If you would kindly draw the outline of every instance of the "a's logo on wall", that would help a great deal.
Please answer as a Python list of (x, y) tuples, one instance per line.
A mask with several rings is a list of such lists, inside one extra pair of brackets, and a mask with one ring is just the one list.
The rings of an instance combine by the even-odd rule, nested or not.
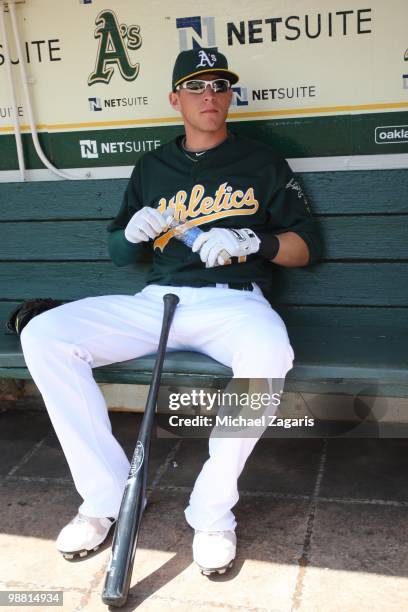
[(88, 86), (97, 83), (109, 84), (115, 69), (118, 68), (122, 77), (127, 81), (131, 81), (135, 80), (139, 72), (140, 63), (132, 64), (127, 50), (133, 51), (139, 49), (142, 43), (142, 38), (140, 32), (140, 26), (120, 24), (120, 25), (114, 12), (110, 10), (103, 10), (98, 15), (95, 22), (97, 27), (94, 34), (94, 38), (99, 39), (99, 44), (95, 66), (95, 70), (91, 74), (88, 79)]
[(180, 51), (197, 48), (208, 47), (216, 47), (215, 28), (215, 21), (214, 17), (205, 17), (196, 16), (192, 17), (176, 18), (176, 26), (178, 30)]
[(81, 153), (81, 157), (87, 159), (94, 159), (99, 157), (97, 146), (97, 142), (94, 140), (81, 140), (79, 141)]
[(232, 87), (233, 96), (232, 99), (232, 105), (237, 106), (247, 106), (248, 104), (248, 95), (247, 88), (243, 87)]
[(90, 109), (92, 111), (102, 111), (101, 100), (100, 98), (93, 97), (89, 97), (91, 98), (88, 98)]

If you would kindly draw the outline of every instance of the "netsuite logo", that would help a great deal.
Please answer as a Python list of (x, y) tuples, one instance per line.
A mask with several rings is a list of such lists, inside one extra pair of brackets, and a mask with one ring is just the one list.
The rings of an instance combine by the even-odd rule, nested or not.
[(215, 26), (215, 17), (208, 17), (194, 16), (192, 17), (188, 17), (176, 18), (176, 27), (178, 31), (180, 51), (191, 49), (206, 47), (216, 47)]
[(375, 128), (375, 142), (378, 144), (394, 144), (408, 142), (408, 125), (401, 126), (383, 126)]
[(131, 153), (142, 153), (154, 150), (161, 146), (161, 142), (158, 138), (153, 140), (123, 141), (107, 142), (102, 142), (98, 144), (96, 140), (79, 140), (81, 157), (85, 159), (95, 159), (100, 157), (98, 156), (113, 155)]
[(233, 96), (232, 101), (232, 105), (235, 106), (247, 106), (249, 102), (248, 101), (248, 93), (247, 88), (243, 87), (232, 87)]
[(102, 111), (101, 99), (99, 98), (94, 97), (92, 98), (88, 98), (90, 109), (92, 111)]
[(87, 159), (94, 159), (99, 157), (97, 143), (95, 140), (81, 140), (79, 141), (81, 153), (81, 157)]
[(104, 98), (92, 97), (88, 98), (89, 107), (91, 111), (96, 112), (100, 111), (120, 108), (134, 106), (144, 106), (148, 105), (148, 96), (132, 96), (134, 97), (110, 98)]

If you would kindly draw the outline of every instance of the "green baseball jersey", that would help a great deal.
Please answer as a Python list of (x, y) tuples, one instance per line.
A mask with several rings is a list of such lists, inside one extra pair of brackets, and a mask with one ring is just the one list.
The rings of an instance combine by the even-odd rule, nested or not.
[(174, 237), (174, 230), (170, 229), (148, 243), (132, 244), (124, 237), (124, 229), (134, 213), (144, 206), (151, 206), (163, 212), (170, 208), (177, 221), (187, 221), (205, 231), (215, 227), (230, 228), (250, 228), (254, 231), (278, 234), (289, 231), (296, 232), (308, 245), (311, 262), (317, 261), (320, 253), (320, 240), (315, 221), (301, 187), (284, 159), (277, 155), (270, 146), (230, 133), (222, 144), (198, 156), (186, 152), (182, 146), (182, 136), (152, 152), (147, 153), (139, 160), (132, 173), (118, 214), (109, 226), (109, 251), (113, 262), (120, 266), (140, 261), (146, 248), (153, 249), (152, 266), (147, 278), (147, 284), (182, 286), (205, 286), (217, 283), (256, 283), (267, 290), (275, 266), (256, 253), (243, 258), (232, 258), (230, 264), (207, 269), (198, 255), (182, 242)]

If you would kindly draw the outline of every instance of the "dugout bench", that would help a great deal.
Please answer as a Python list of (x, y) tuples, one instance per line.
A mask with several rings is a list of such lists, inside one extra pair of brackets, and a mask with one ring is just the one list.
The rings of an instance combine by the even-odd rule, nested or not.
[[(357, 381), (366, 381), (378, 393), (401, 397), (408, 397), (408, 172), (404, 170), (354, 171), (305, 173), (298, 175), (320, 223), (325, 246), (323, 262), (307, 268), (290, 270), (275, 267), (270, 301), (286, 322), (296, 358), (294, 369), (288, 374), (286, 390), (343, 391)], [(117, 210), (127, 181), (123, 179), (60, 181), (0, 184), (0, 222), (1, 226), (0, 259), (1, 296), (0, 303), (0, 378), (29, 379), (18, 338), (6, 332), (4, 323), (12, 309), (22, 300), (34, 297), (49, 297), (66, 300), (105, 294), (134, 293), (143, 287), (148, 262), (118, 269), (109, 260), (106, 243), (106, 226)], [(209, 387), (223, 386), (231, 376), (230, 369), (201, 354), (189, 352), (170, 353), (165, 360), (162, 383)], [(148, 384), (153, 366), (154, 355), (93, 370), (98, 382)]]

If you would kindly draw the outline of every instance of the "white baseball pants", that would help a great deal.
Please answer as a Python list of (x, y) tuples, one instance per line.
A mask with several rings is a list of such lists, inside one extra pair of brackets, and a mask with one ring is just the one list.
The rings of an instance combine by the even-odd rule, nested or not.
[[(25, 359), (31, 374), (41, 393), (70, 468), (77, 490), (84, 500), (79, 509), (85, 515), (97, 517), (117, 516), (130, 464), (122, 448), (112, 434), (105, 400), (92, 375), (92, 368), (136, 358), (156, 351), (161, 328), (163, 309), (162, 295), (169, 292), (176, 293), (180, 298), (170, 331), (167, 350), (189, 350), (201, 352), (232, 368), (235, 378), (284, 378), (292, 366), (293, 354), (283, 321), (271, 307), (255, 284), (253, 292), (230, 289), (223, 286), (204, 288), (174, 287), (151, 285), (136, 295), (110, 295), (83, 299), (57, 307), (34, 318), (22, 332), (21, 339)], [(237, 480), (258, 438), (209, 438), (209, 456), (197, 479), (185, 514), (188, 522), (194, 529), (211, 530), (235, 529), (236, 523), (231, 509), (238, 501)]]

